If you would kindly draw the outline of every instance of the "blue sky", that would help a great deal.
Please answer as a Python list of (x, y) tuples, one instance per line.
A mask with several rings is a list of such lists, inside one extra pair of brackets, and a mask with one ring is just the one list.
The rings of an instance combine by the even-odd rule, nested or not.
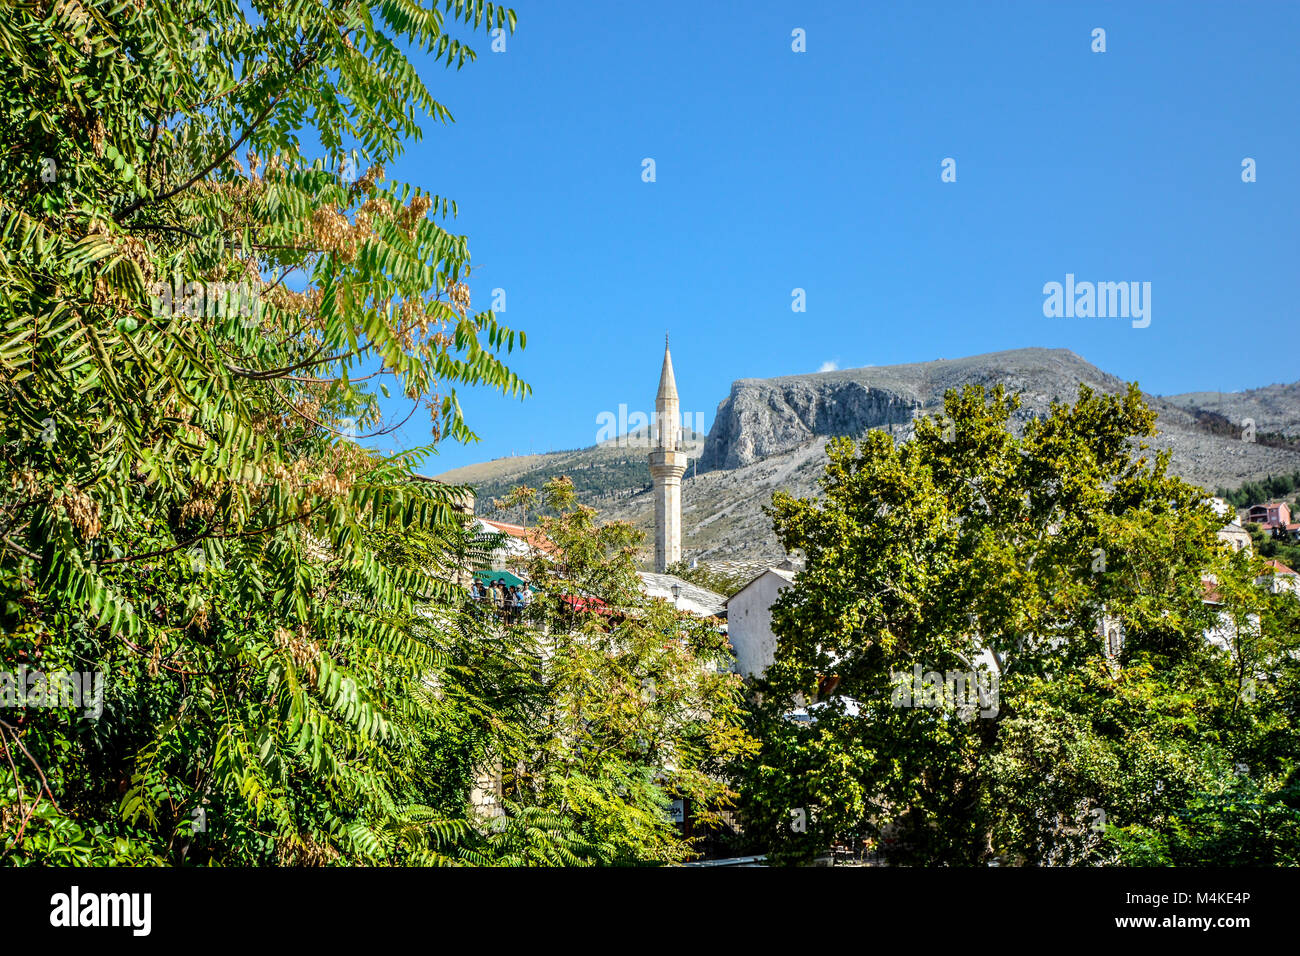
[[(425, 137), (388, 168), (389, 176), (456, 198), (475, 264), (474, 306), (488, 308), (495, 287), (506, 292), (505, 324), (527, 331), (528, 346), (511, 365), (534, 389), (525, 402), (476, 389), (460, 391), (478, 445), (445, 444), (421, 469), (430, 474), (503, 455), (591, 445), (601, 411), (652, 409), (665, 329), (670, 331), (683, 412), (704, 412), (706, 428), (734, 379), (946, 358), (1025, 346), (1065, 347), (1150, 391), (1229, 390), (1300, 379), (1295, 284), (1300, 256), (1299, 5), (1288, 3), (1035, 3), (665, 2), (646, 4), (518, 0), (518, 29), (500, 54), (476, 36), (479, 59), (456, 74), (417, 58), (425, 82), (457, 119), (450, 127), (427, 122)], [(1042, 286), (1068, 274), (1079, 280), (1151, 282), (1151, 324), (1136, 330), (1126, 318), (1044, 318)], [(427, 442), (426, 424), (417, 415), (397, 438), (408, 447)], [(941, 161), (955, 159), (957, 182), (941, 183)], [(1242, 183), (1244, 157), (1256, 160), (1258, 182)], [(807, 312), (791, 312), (794, 288), (806, 289)], [(806, 53), (790, 49), (795, 28), (806, 30)], [(1106, 30), (1106, 53), (1091, 51), (1096, 27)], [(656, 161), (656, 182), (641, 180), (646, 157)]]

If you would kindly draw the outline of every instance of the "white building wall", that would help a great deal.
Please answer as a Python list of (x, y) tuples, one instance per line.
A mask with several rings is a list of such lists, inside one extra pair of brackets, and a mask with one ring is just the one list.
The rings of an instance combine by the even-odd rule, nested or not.
[(728, 636), (736, 656), (736, 671), (744, 677), (759, 676), (774, 662), (777, 641), (771, 625), (771, 607), (783, 589), (790, 586), (792, 582), (770, 569), (728, 600)]

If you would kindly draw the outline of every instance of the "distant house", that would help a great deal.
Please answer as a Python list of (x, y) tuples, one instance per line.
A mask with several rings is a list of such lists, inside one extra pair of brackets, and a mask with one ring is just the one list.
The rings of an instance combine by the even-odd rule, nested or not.
[(781, 568), (767, 568), (727, 599), (728, 636), (736, 657), (736, 671), (745, 678), (761, 676), (775, 660), (777, 642), (771, 626), (771, 607), (781, 592), (795, 581), (795, 571)]
[[(1242, 628), (1225, 606), (1225, 599), (1215, 575), (1207, 574), (1202, 579), (1202, 602), (1209, 607), (1217, 609), (1218, 621), (1203, 633), (1207, 642), (1231, 654), (1237, 654)], [(1271, 559), (1265, 561), (1266, 572), (1255, 579), (1255, 584), (1274, 593), (1288, 592), (1300, 599), (1300, 576), (1295, 571), (1278, 561)], [(1247, 632), (1258, 635), (1260, 623), (1258, 614), (1250, 614), (1244, 624)]]
[(1288, 592), (1295, 595), (1300, 595), (1300, 574), (1281, 562), (1274, 559), (1268, 559), (1265, 563), (1268, 570), (1261, 577), (1256, 579), (1256, 583), (1267, 588), (1272, 593)]
[(1218, 516), (1226, 518), (1234, 514), (1234, 509), (1225, 499), (1218, 497), (1209, 497), (1206, 502), (1215, 512)]
[[(1207, 643), (1231, 655), (1236, 655), (1241, 639), (1241, 629), (1231, 613), (1224, 606), (1224, 598), (1216, 578), (1212, 575), (1208, 575), (1202, 579), (1202, 602), (1209, 607), (1217, 610), (1217, 621), (1203, 632), (1203, 637)], [(1245, 623), (1246, 634), (1257, 634), (1259, 625), (1258, 615), (1251, 615)]]
[(1217, 537), (1231, 546), (1234, 551), (1245, 551), (1252, 554), (1252, 540), (1248, 531), (1237, 523), (1230, 523), (1217, 532)]
[(1291, 523), (1291, 513), (1289, 507), (1285, 502), (1278, 501), (1264, 503), (1251, 506), (1248, 512), (1247, 519), (1248, 523), (1255, 523), (1266, 529), (1287, 528)]

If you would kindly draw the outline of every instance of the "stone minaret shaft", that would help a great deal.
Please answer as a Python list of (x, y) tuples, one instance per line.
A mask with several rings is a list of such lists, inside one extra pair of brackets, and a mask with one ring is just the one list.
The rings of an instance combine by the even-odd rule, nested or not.
[(681, 417), (671, 357), (666, 339), (662, 370), (655, 405), (658, 435), (656, 445), (648, 457), (655, 494), (655, 572), (661, 572), (681, 558), (681, 479), (687, 465), (687, 455), (678, 448)]

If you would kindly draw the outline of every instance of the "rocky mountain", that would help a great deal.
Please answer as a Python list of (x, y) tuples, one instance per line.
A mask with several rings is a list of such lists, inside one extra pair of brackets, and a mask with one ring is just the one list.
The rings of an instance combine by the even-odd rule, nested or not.
[(1073, 398), (1079, 382), (1113, 393), (1126, 387), (1122, 381), (1099, 370), (1070, 351), (1033, 348), (948, 360), (891, 366), (850, 369), (766, 379), (740, 379), (732, 385), (730, 395), (720, 405), (700, 463), (702, 470), (739, 467), (792, 450), (817, 436), (858, 435), (869, 429), (909, 425), (915, 417), (941, 409), (944, 392), (967, 384), (1004, 385), (1022, 396), (1021, 420), (1046, 409), (1052, 400)]
[[(761, 508), (779, 487), (797, 494), (815, 494), (829, 436), (858, 436), (871, 429), (887, 429), (902, 441), (910, 432), (914, 418), (940, 411), (945, 390), (966, 384), (1003, 385), (1022, 396), (1019, 422), (1046, 411), (1053, 400), (1072, 400), (1080, 382), (1110, 393), (1120, 393), (1127, 384), (1067, 350), (1030, 348), (948, 360), (736, 381), (719, 407), (701, 454), (683, 480), (683, 550), (700, 560), (775, 561), (784, 557)], [(1208, 489), (1231, 487), (1269, 475), (1300, 470), (1300, 441), (1290, 443), (1285, 436), (1300, 436), (1300, 383), (1229, 394), (1197, 393), (1167, 397), (1145, 395), (1159, 416), (1157, 447), (1172, 448), (1174, 469), (1185, 478)], [(447, 473), (442, 480), (476, 483), (482, 500), (520, 483), (537, 485), (555, 473), (573, 477), (581, 499), (612, 519), (624, 519), (651, 530), (654, 505), (644, 447), (611, 442), (597, 447), (519, 459), (505, 459)], [(1249, 416), (1270, 443), (1242, 441), (1239, 424)]]
[(1289, 384), (1275, 384), (1239, 392), (1193, 392), (1165, 397), (1167, 402), (1194, 413), (1218, 414), (1237, 424), (1251, 418), (1259, 432), (1282, 434), (1291, 437), (1300, 437), (1300, 382)]

